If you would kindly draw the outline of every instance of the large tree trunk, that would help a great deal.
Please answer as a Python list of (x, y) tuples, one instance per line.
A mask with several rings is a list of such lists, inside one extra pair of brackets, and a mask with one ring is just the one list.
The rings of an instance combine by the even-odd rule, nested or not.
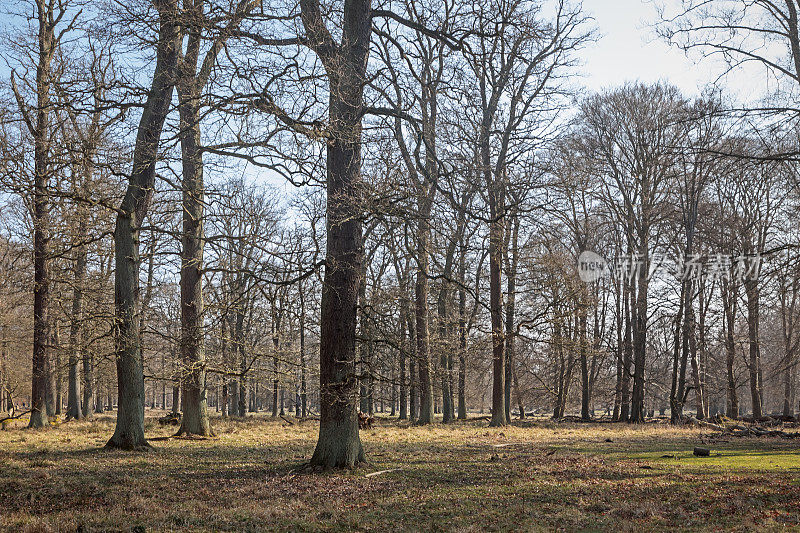
[(320, 427), (318, 440), (310, 463), (311, 467), (332, 468), (352, 468), (366, 459), (360, 438), (357, 413), (358, 381), (355, 371), (358, 295), (363, 259), (360, 180), (363, 91), (372, 24), (370, 0), (345, 0), (342, 45), (336, 45), (324, 24), (319, 4), (313, 0), (300, 0), (303, 23), (307, 36), (325, 65), (329, 83), (329, 138), (327, 144), (327, 251), (322, 293), (320, 328)]
[(48, 426), (47, 399), (50, 378), (49, 369), (49, 310), (50, 290), (49, 267), (49, 249), (50, 232), (48, 188), (49, 174), (48, 162), (50, 141), (49, 136), (50, 92), (51, 78), (50, 67), (55, 48), (54, 26), (51, 22), (52, 14), (52, 5), (48, 10), (43, 2), (37, 2), (39, 30), (38, 35), (38, 61), (36, 71), (36, 81), (37, 103), (35, 122), (32, 133), (34, 138), (34, 162), (33, 235), (34, 288), (31, 414), (28, 427), (39, 428)]
[(182, 373), (183, 416), (178, 434), (209, 436), (213, 434), (207, 411), (207, 400), (204, 341), (205, 334), (204, 325), (203, 271), (204, 265), (204, 190), (203, 165), (201, 149), (199, 96), (196, 92), (192, 79), (181, 81), (178, 87), (180, 124), (180, 138), (182, 157), (182, 217), (183, 221), (180, 288), (181, 304), (181, 360), (183, 364)]
[(115, 234), (115, 333), (117, 374), (119, 401), (115, 432), (106, 446), (131, 450), (149, 446), (144, 436), (144, 382), (140, 332), (139, 295), (139, 229), (150, 203), (155, 182), (155, 169), (161, 132), (171, 104), (178, 47), (177, 0), (155, 0), (161, 18), (157, 47), (156, 63), (151, 87), (139, 124), (129, 184), (117, 215)]
[(489, 251), (490, 267), (490, 309), (492, 333), (493, 380), (492, 395), (492, 415), (490, 426), (494, 427), (507, 425), (505, 402), (505, 366), (504, 341), (502, 306), (502, 281), (501, 277), (503, 232), (502, 221), (499, 217), (497, 204), (498, 200), (495, 184), (489, 183), (490, 229)]

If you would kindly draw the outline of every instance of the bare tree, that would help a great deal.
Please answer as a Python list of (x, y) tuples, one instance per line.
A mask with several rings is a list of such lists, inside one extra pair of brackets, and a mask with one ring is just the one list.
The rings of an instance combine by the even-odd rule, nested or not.
[(159, 29), (156, 46), (156, 61), (151, 84), (138, 126), (132, 171), (128, 179), (128, 187), (117, 214), (115, 234), (115, 317), (116, 359), (119, 402), (115, 431), (106, 446), (131, 450), (149, 446), (144, 436), (144, 382), (140, 326), (139, 259), (139, 233), (153, 194), (159, 143), (165, 119), (170, 109), (175, 81), (180, 38), (177, 0), (154, 0), (153, 7), (158, 11)]

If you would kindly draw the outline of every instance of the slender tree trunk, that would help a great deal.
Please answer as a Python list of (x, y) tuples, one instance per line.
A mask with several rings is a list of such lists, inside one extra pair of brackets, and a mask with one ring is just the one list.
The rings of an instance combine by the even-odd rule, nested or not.
[(300, 349), (300, 360), (301, 382), (300, 390), (301, 410), (301, 417), (306, 418), (308, 414), (307, 381), (305, 351), (305, 306), (303, 294), (303, 288), (301, 283), (300, 289), (300, 309), (301, 307), (299, 323)]
[(181, 358), (184, 367), (182, 371), (182, 392), (184, 409), (179, 434), (209, 436), (213, 434), (208, 415), (204, 341), (205, 337), (204, 324), (203, 272), (204, 264), (204, 185), (200, 127), (200, 99), (193, 84), (193, 75), (191, 79), (183, 79), (178, 85), (183, 180), (182, 185), (182, 216), (183, 220), (180, 291), (181, 299)]
[(465, 265), (464, 254), (462, 254), (459, 267), (459, 278), (460, 282), (459, 289), (459, 363), (458, 386), (458, 420), (467, 420), (466, 394), (466, 367), (467, 333), (466, 300), (465, 277)]
[(622, 394), (623, 364), (623, 320), (621, 281), (615, 287), (616, 329), (617, 344), (615, 352), (616, 358), (616, 371), (615, 388), (613, 412), (613, 421), (620, 421), (621, 412)]
[(622, 371), (621, 402), (620, 421), (627, 422), (630, 418), (630, 367), (632, 359), (632, 315), (631, 311), (633, 303), (633, 298), (631, 292), (631, 285), (627, 280), (623, 280), (623, 300), (624, 322), (625, 331), (623, 341), (623, 360)]
[(756, 280), (747, 280), (744, 282), (747, 301), (747, 318), (749, 349), (749, 377), (752, 406), (752, 414), (755, 419), (761, 418), (763, 414), (762, 409), (762, 392), (761, 375), (759, 329), (759, 303), (760, 291)]
[(677, 423), (683, 418), (683, 404), (685, 385), (685, 361), (680, 354), (683, 353), (681, 349), (683, 314), (685, 301), (684, 296), (684, 292), (686, 289), (686, 284), (682, 283), (681, 288), (678, 311), (674, 322), (672, 383), (670, 394), (670, 415), (672, 424)]
[(418, 269), (416, 275), (415, 292), (416, 344), (416, 357), (419, 379), (419, 414), (416, 424), (423, 425), (432, 423), (434, 419), (434, 399), (433, 382), (431, 373), (428, 299), (429, 291), (428, 270), (430, 249), (430, 205), (427, 201), (429, 196), (425, 189), (419, 196), (419, 213), (417, 237), (417, 253)]
[(54, 393), (55, 401), (54, 414), (57, 416), (62, 414), (63, 398), (63, 362), (61, 356), (62, 351), (60, 341), (60, 327), (58, 321), (54, 321), (52, 328), (52, 347), (55, 354), (55, 364), (56, 370), (54, 374), (54, 383), (55, 389)]
[[(220, 352), (223, 369), (225, 372), (222, 376), (222, 386), (220, 408), (222, 418), (227, 418), (229, 415), (229, 377), (227, 373), (229, 369), (228, 340), (227, 338), (228, 332), (228, 319), (227, 315), (224, 311), (220, 320)], [(227, 290), (227, 284), (224, 276), (222, 284), (223, 290)]]
[[(91, 351), (84, 345), (83, 348), (82, 360), (83, 388), (82, 409), (84, 419), (90, 419), (93, 415), (93, 407), (94, 400), (93, 396), (94, 372), (94, 363)], [(85, 338), (86, 327), (81, 325), (81, 336)]]
[(399, 419), (404, 420), (408, 419), (408, 390), (407, 383), (408, 379), (406, 374), (407, 354), (411, 351), (408, 343), (406, 323), (409, 312), (407, 299), (403, 296), (401, 298), (400, 321), (399, 325), (400, 329), (400, 339), (399, 362), (400, 369), (399, 386)]
[(694, 291), (690, 280), (686, 296), (688, 300), (685, 305), (686, 319), (683, 324), (684, 336), (684, 347), (688, 350), (692, 372), (696, 404), (696, 417), (701, 420), (705, 413), (703, 390), (700, 375), (700, 365), (698, 360), (697, 347), (695, 315), (692, 300), (692, 296)]
[(409, 353), (414, 354), (410, 356), (409, 368), (409, 399), (410, 419), (415, 421), (418, 417), (418, 375), (416, 361), (416, 334), (415, 323), (409, 312), (406, 322), (408, 327), (409, 337), (409, 344), (410, 348)]
[[(515, 324), (516, 280), (518, 261), (518, 250), (519, 216), (515, 213), (511, 220), (511, 229), (509, 243), (505, 253), (507, 269), (507, 300), (505, 322), (505, 357), (504, 398), (506, 419), (510, 424), (511, 418), (511, 390), (513, 381), (514, 349), (514, 342), (516, 333)], [(520, 417), (524, 419), (524, 412), (520, 412)]]
[(579, 349), (581, 369), (581, 419), (585, 421), (591, 420), (590, 407), (590, 377), (588, 361), (587, 330), (587, 311), (582, 305), (578, 312), (577, 322), (579, 330), (579, 339), (580, 345)]
[(8, 350), (7, 327), (4, 322), (0, 328), (0, 413), (12, 410), (13, 406), (10, 397), (9, 399), (7, 370)]
[(155, 167), (161, 133), (171, 103), (174, 86), (174, 72), (177, 61), (178, 40), (176, 0), (156, 0), (161, 19), (152, 85), (140, 119), (133, 159), (133, 168), (126, 193), (117, 215), (115, 234), (115, 329), (116, 357), (119, 404), (115, 432), (106, 446), (131, 450), (149, 446), (144, 436), (144, 383), (140, 331), (139, 298), (139, 227), (144, 219), (152, 196), (155, 178)]

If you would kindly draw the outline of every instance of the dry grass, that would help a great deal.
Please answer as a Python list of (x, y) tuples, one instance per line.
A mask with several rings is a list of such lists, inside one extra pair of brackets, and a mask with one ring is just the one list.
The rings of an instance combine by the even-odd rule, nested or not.
[[(155, 442), (154, 452), (128, 453), (101, 449), (113, 429), (113, 419), (105, 417), (91, 422), (70, 422), (41, 432), (15, 428), (0, 432), (0, 528), (11, 531), (261, 531), (284, 530), (424, 531), (533, 530), (739, 530), (800, 527), (800, 443), (770, 439), (716, 439), (708, 432), (657, 425), (634, 427), (615, 425), (556, 425), (545, 420), (492, 430), (481, 421), (419, 428), (379, 419), (378, 428), (361, 433), (371, 465), (350, 473), (298, 474), (294, 470), (312, 454), (317, 428), (313, 421), (294, 425), (262, 419), (242, 421), (213, 420), (218, 439), (202, 441), (168, 440)], [(714, 450), (710, 458), (694, 458), (691, 447), (703, 441)], [(148, 437), (165, 436), (175, 429), (148, 423)], [(390, 470), (369, 478), (367, 473)]]

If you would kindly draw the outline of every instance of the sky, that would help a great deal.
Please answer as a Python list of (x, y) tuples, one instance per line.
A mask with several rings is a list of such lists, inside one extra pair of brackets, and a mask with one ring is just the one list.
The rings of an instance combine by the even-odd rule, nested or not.
[[(688, 96), (697, 96), (704, 86), (712, 82), (723, 72), (724, 66), (713, 60), (705, 60), (698, 64), (679, 49), (670, 45), (656, 35), (651, 26), (658, 18), (656, 7), (650, 0), (583, 0), (584, 9), (593, 16), (600, 38), (598, 42), (589, 46), (580, 54), (584, 64), (582, 69), (586, 76), (582, 81), (589, 89), (598, 90), (615, 86), (627, 81), (639, 80), (645, 82), (667, 81), (677, 86)], [(756, 93), (763, 93), (766, 89), (762, 84), (763, 77), (751, 71), (731, 74), (726, 80), (726, 85), (736, 97), (745, 98)]]

